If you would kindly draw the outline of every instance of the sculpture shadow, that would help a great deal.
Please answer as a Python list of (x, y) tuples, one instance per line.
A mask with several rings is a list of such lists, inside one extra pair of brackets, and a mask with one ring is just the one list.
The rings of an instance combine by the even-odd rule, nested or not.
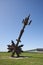
[(18, 56), (20, 57), (15, 56), (11, 58), (32, 58), (32, 56)]

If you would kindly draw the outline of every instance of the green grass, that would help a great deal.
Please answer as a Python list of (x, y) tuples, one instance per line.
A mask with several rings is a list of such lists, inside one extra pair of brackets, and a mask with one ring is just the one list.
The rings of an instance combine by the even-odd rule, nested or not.
[(25, 53), (27, 52), (20, 54), (23, 56), (27, 56), (29, 58), (17, 59), (12, 58), (14, 59), (10, 58), (11, 53), (1, 52), (0, 53), (0, 65), (43, 65), (43, 53)]

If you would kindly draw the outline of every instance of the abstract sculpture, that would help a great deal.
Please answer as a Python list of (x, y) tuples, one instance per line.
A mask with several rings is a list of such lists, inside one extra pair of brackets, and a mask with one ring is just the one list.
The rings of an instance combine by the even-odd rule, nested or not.
[(8, 49), (9, 51), (7, 52), (12, 52), (11, 58), (12, 57), (14, 57), (15, 52), (17, 55), (17, 57), (19, 57), (21, 52), (23, 52), (21, 47), (23, 47), (23, 45), (19, 45), (19, 41), (20, 42), (22, 41), (20, 40), (23, 33), (26, 26), (31, 24), (32, 20), (30, 20), (30, 14), (29, 16), (24, 19), (23, 18), (22, 24), (23, 22), (23, 27), (20, 32), (20, 34), (18, 38), (18, 39), (15, 40), (17, 41), (16, 45), (12, 39), (11, 42), (13, 44), (9, 45), (8, 44)]

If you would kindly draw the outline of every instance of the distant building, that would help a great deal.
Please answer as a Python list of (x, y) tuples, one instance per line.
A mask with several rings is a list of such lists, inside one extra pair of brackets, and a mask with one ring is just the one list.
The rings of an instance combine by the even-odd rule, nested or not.
[(27, 50), (26, 52), (43, 52), (43, 48), (36, 48), (38, 49)]
[(35, 50), (39, 51), (43, 51), (43, 48), (38, 48)]

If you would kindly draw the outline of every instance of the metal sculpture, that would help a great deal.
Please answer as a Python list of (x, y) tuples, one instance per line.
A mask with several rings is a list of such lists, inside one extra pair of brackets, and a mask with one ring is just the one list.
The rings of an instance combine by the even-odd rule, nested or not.
[[(23, 18), (22, 24), (23, 22), (23, 27), (20, 32), (20, 34), (18, 38), (18, 39), (15, 40), (17, 41), (16, 45), (12, 39), (11, 42), (13, 44), (9, 45), (8, 44), (8, 49), (9, 51), (7, 52), (12, 52), (11, 58), (12, 57), (14, 57), (15, 52), (17, 55), (17, 57), (19, 57), (21, 52), (23, 52), (21, 47), (23, 47), (23, 45), (19, 45), (19, 41), (20, 42), (22, 41), (20, 40), (23, 33), (26, 26), (31, 24), (32, 20), (30, 20), (30, 14), (29, 16), (24, 19)], [(28, 22), (28, 20), (29, 20), (29, 21)]]

